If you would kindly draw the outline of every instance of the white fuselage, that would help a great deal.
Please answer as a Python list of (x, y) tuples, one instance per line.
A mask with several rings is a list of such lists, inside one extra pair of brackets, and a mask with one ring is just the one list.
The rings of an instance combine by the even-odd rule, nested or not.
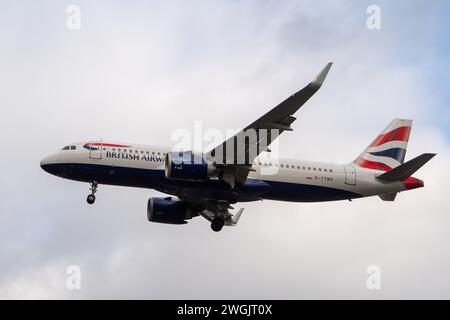
[[(250, 172), (247, 182), (259, 181), (269, 186), (267, 191), (256, 192), (256, 196), (243, 197), (242, 201), (250, 201), (264, 198), (288, 201), (320, 201), (350, 199), (403, 191), (407, 187), (401, 182), (380, 182), (376, 178), (382, 171), (361, 168), (352, 163), (345, 165), (321, 162), (285, 159), (272, 159), (260, 157), (253, 164), (254, 171)], [(214, 187), (209, 181), (207, 185), (200, 183), (169, 180), (164, 177), (165, 157), (170, 148), (130, 144), (125, 144), (102, 142), (95, 147), (86, 147), (87, 142), (71, 144), (68, 149), (59, 151), (42, 160), (41, 165), (46, 171), (65, 178), (89, 182), (96, 181), (100, 183), (116, 185), (155, 188), (160, 191), (177, 195), (175, 191), (181, 188), (202, 189)], [(250, 193), (256, 190), (251, 190), (253, 184), (249, 184)], [(220, 185), (221, 191), (224, 186)], [(260, 189), (265, 189), (258, 185)]]

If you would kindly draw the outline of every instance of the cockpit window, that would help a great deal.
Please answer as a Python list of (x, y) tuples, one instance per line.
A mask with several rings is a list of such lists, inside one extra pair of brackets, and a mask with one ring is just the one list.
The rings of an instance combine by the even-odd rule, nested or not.
[(76, 150), (76, 146), (72, 145), (73, 146), (66, 146), (60, 150)]

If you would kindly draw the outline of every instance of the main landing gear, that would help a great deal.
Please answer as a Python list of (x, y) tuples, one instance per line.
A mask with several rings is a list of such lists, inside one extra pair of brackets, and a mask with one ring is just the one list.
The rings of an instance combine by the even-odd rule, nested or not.
[(211, 225), (211, 229), (216, 232), (217, 232), (221, 231), (223, 227), (225, 222), (224, 222), (223, 218), (219, 217), (215, 217), (212, 221)]
[(87, 200), (88, 204), (92, 204), (94, 203), (96, 199), (95, 194), (97, 190), (98, 185), (99, 184), (95, 181), (90, 184), (91, 186), (91, 188), (89, 189), (91, 192), (92, 193), (88, 195)]

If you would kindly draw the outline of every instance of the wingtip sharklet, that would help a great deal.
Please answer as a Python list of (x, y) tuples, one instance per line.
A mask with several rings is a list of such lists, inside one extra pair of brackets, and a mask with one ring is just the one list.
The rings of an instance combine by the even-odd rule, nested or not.
[(320, 72), (313, 80), (311, 83), (313, 85), (318, 86), (320, 87), (323, 83), (328, 73), (332, 66), (333, 62), (329, 62)]

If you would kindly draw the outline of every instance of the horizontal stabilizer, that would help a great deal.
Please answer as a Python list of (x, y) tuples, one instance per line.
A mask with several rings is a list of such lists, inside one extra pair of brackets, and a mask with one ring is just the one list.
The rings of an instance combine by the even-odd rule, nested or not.
[(426, 163), (437, 154), (425, 153), (407, 162), (396, 167), (388, 172), (384, 173), (377, 177), (378, 180), (389, 181), (402, 181), (406, 179), (412, 175)]

